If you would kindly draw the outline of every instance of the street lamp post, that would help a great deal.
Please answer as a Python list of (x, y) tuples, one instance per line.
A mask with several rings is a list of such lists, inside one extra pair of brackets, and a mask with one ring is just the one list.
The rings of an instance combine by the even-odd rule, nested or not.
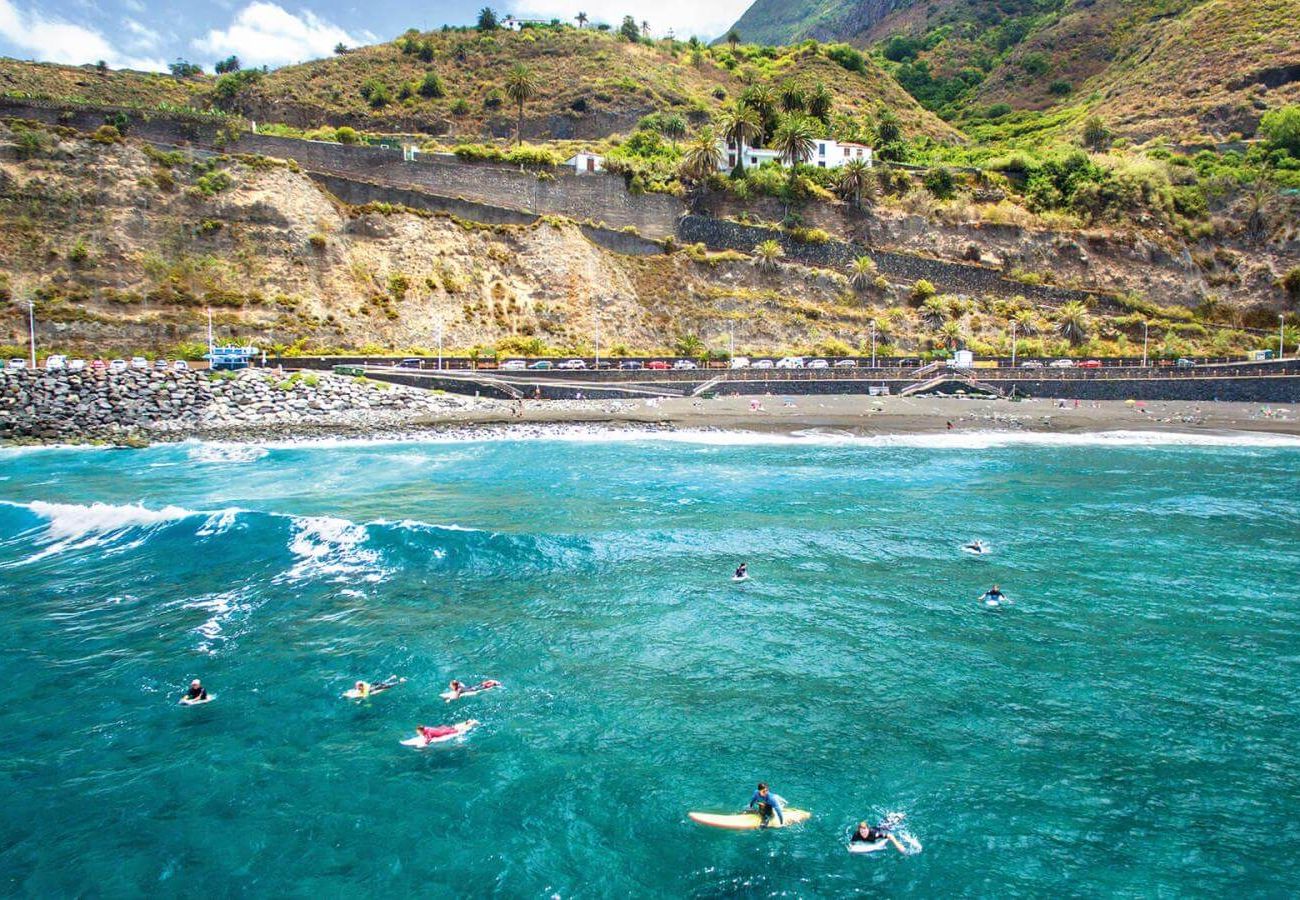
[(437, 370), (441, 371), (443, 367), (443, 350), (444, 328), (442, 321), (439, 321), (437, 339), (438, 343), (437, 366)]
[(1148, 335), (1149, 323), (1144, 320), (1143, 360), (1142, 361), (1142, 366), (1145, 367), (1148, 365)]
[(34, 301), (28, 300), (29, 312), (29, 339), (31, 367), (36, 369), (36, 341), (34, 321)]
[(876, 368), (877, 359), (876, 356), (876, 324), (874, 320), (871, 323), (872, 358), (871, 365), (872, 369)]
[(1284, 345), (1284, 324), (1285, 318), (1284, 314), (1279, 314), (1279, 349), (1278, 356), (1279, 360), (1285, 358)]
[(1016, 365), (1016, 336), (1017, 322), (1013, 320), (1012, 324), (1011, 347), (1011, 367), (1014, 369)]
[(735, 354), (734, 333), (734, 324), (729, 327), (729, 352), (728, 350), (729, 359), (734, 359)]
[(595, 320), (595, 368), (599, 370), (600, 354), (600, 322), (598, 314)]

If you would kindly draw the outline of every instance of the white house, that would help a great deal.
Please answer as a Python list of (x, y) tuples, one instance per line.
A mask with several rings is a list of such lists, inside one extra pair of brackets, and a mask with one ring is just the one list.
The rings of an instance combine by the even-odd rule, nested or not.
[(564, 162), (565, 166), (572, 166), (577, 174), (593, 173), (604, 171), (604, 158), (597, 154), (586, 152), (580, 152)]
[(508, 15), (501, 20), (499, 24), (501, 28), (512, 31), (520, 31), (526, 26), (531, 26), (536, 27), (549, 25), (551, 20), (533, 19), (520, 19), (516, 18), (512, 15)]
[[(829, 139), (816, 139), (812, 156), (802, 162), (822, 168), (837, 168), (850, 159), (864, 159), (869, 167), (873, 165), (872, 148), (865, 145), (849, 142), (842, 143)], [(757, 148), (745, 146), (743, 161), (746, 167), (755, 167), (774, 160), (783, 166), (787, 165), (778, 151), (766, 148)], [(723, 152), (723, 160), (719, 167), (719, 171), (729, 171), (735, 167), (737, 162), (737, 149), (733, 141), (719, 141), (719, 147)]]

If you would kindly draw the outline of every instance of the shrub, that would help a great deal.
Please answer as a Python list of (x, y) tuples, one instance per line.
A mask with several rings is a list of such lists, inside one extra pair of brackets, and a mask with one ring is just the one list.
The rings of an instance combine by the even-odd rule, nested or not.
[(1294, 300), (1300, 300), (1300, 264), (1288, 270), (1278, 281), (1279, 286)]
[(927, 191), (937, 198), (942, 199), (950, 198), (955, 193), (955, 179), (951, 170), (942, 166), (929, 169), (923, 177), (923, 184)]
[(437, 72), (429, 71), (425, 75), (419, 86), (418, 91), (420, 95), (429, 98), (441, 98), (445, 96), (445, 87)]
[(116, 126), (106, 124), (99, 127), (91, 136), (91, 140), (97, 143), (104, 144), (113, 144), (122, 142), (122, 135)]
[(225, 190), (231, 186), (232, 180), (228, 172), (224, 170), (210, 172), (198, 178), (195, 184), (197, 191), (205, 197), (210, 197)]
[(478, 144), (461, 144), (454, 147), (452, 152), (460, 159), (468, 161), (501, 161), (506, 157), (501, 149), (490, 145)]
[(786, 229), (790, 238), (798, 243), (811, 244), (825, 244), (831, 240), (830, 234), (822, 229), (799, 226)]
[(326, 248), (327, 242), (325, 235), (318, 233), (314, 233), (307, 238), (309, 244), (314, 251), (321, 252)]
[(78, 238), (68, 252), (67, 257), (69, 262), (75, 265), (82, 265), (89, 261), (90, 253), (84, 238)]
[(1300, 157), (1300, 104), (1269, 111), (1261, 119), (1260, 130), (1274, 147), (1285, 149), (1291, 156)]
[(501, 91), (496, 88), (492, 88), (485, 96), (483, 104), (486, 109), (496, 109), (501, 107), (504, 102), (504, 97)]
[(931, 282), (925, 279), (919, 279), (914, 284), (911, 291), (911, 299), (918, 304), (922, 304), (927, 300), (937, 295), (937, 290)]
[(336, 139), (339, 144), (352, 145), (359, 143), (360, 137), (358, 133), (354, 128), (347, 126), (340, 126), (335, 132)]
[(1062, 80), (1056, 80), (1051, 83), (1048, 88), (1049, 93), (1058, 96), (1064, 96), (1070, 94), (1073, 89), (1070, 82)]
[(364, 80), (359, 91), (362, 98), (366, 100), (372, 108), (379, 108), (391, 102), (391, 95), (389, 87), (376, 77), (371, 77)]
[(504, 156), (506, 162), (522, 165), (555, 166), (562, 162), (561, 157), (554, 151), (548, 148), (522, 144), (510, 149)]
[(827, 57), (849, 71), (861, 73), (865, 71), (865, 59), (860, 51), (847, 44), (838, 43), (825, 46), (825, 52)]

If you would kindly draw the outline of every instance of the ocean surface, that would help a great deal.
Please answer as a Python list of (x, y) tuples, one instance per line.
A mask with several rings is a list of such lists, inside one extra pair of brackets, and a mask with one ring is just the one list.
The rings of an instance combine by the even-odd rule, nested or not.
[[(1164, 438), (831, 440), (628, 438), (241, 446), (190, 443), (142, 450), (0, 450), (0, 893), (19, 896), (830, 897), (858, 894), (930, 896), (1294, 896), (1300, 869), (1300, 443), (1277, 439), (1178, 444)], [(688, 810), (738, 811), (760, 778), (813, 819), (782, 831), (734, 833), (691, 824)], [(844, 843), (853, 824), (900, 812), (917, 853), (847, 854)], [(464, 739), (418, 751), (400, 744), (417, 727), (473, 718), (484, 723)], [(437, 696), (451, 680), (501, 679), (504, 688), (448, 705)], [(340, 698), (356, 678), (408, 680), (361, 705)], [(191, 678), (202, 677), (215, 701), (186, 709), (176, 699)], [(975, 599), (996, 581), (1015, 602), (990, 610)], [(971, 537), (992, 545), (986, 558), (959, 552)], [(735, 585), (731, 570), (748, 560), (752, 580)]]

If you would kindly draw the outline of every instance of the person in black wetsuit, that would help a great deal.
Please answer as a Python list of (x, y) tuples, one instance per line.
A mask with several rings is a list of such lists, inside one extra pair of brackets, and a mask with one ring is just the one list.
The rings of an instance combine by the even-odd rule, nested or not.
[(980, 600), (987, 602), (1001, 603), (1006, 601), (1006, 597), (1000, 590), (999, 586), (995, 584), (992, 588), (980, 597)]
[(882, 823), (878, 826), (870, 826), (868, 822), (862, 821), (850, 838), (850, 844), (863, 843), (874, 843), (884, 840), (889, 840), (900, 852), (904, 852), (903, 845), (890, 833), (887, 823)]
[(747, 562), (742, 562), (735, 571), (734, 578), (737, 579), (742, 579), (747, 577)]
[(200, 679), (194, 679), (191, 683), (184, 699), (191, 702), (208, 699), (208, 694), (206, 690), (202, 685)]

